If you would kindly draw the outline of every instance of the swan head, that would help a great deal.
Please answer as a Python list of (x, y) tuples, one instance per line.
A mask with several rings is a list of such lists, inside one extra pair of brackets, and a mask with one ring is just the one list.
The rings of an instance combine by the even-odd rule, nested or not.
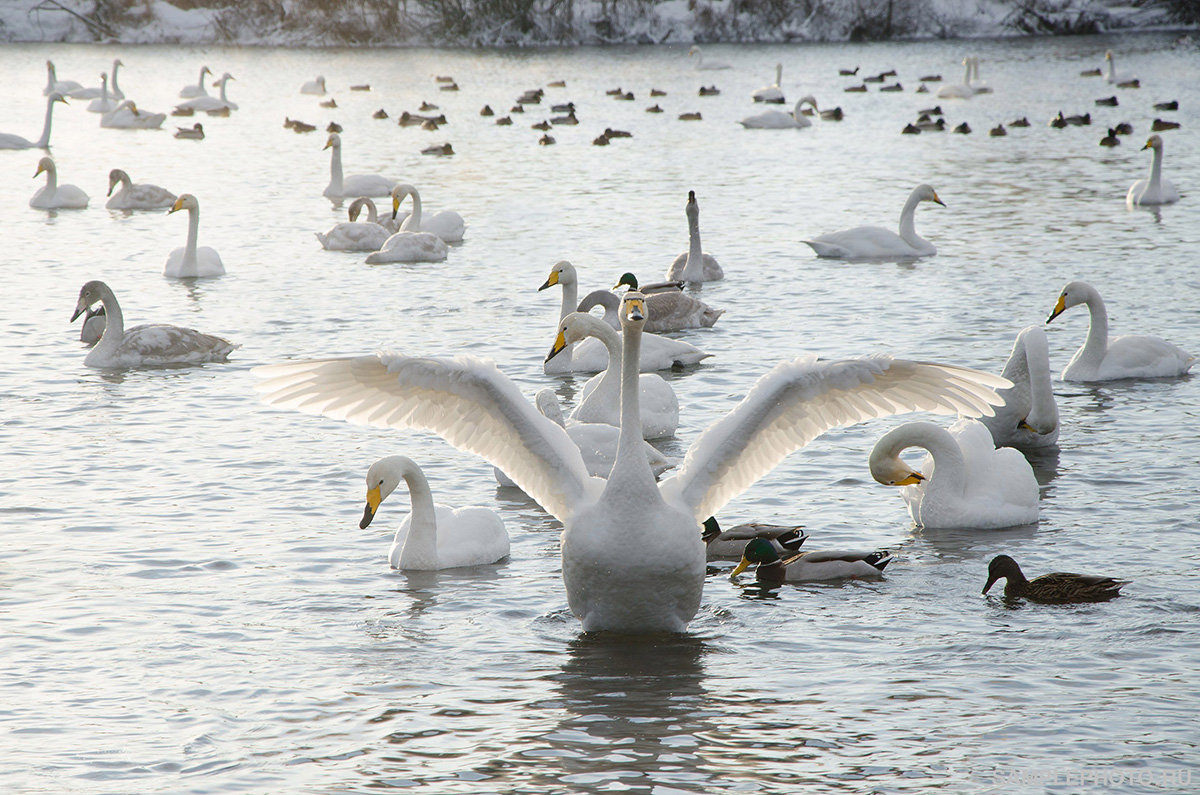
[(1108, 61), (1112, 61), (1113, 59), (1113, 54), (1111, 50), (1107, 50), (1105, 54), (1105, 60)]
[(1070, 307), (1086, 302), (1088, 293), (1094, 291), (1086, 282), (1074, 281), (1067, 284), (1062, 290), (1059, 295), (1054, 308), (1045, 322), (1049, 323)]
[(552, 388), (547, 387), (540, 390), (535, 396), (535, 405), (540, 413), (560, 426), (565, 426), (565, 422), (557, 395)]
[(331, 148), (340, 149), (341, 145), (341, 141), (340, 136), (336, 133), (331, 133), (328, 137), (323, 149), (327, 149)]
[(65, 104), (69, 104), (63, 94), (58, 92), (53, 92), (48, 98), (48, 103), (52, 105), (53, 103), (58, 102)]
[[(700, 48), (694, 45), (689, 49), (688, 55), (691, 56), (700, 54)], [(48, 60), (47, 64), (52, 68), (53, 68), (52, 64)]]
[(184, 209), (191, 211), (198, 210), (199, 207), (197, 198), (194, 195), (185, 193), (179, 196), (168, 211), (168, 215)]
[(216, 86), (222, 85), (228, 81), (236, 79), (230, 73), (226, 72), (218, 79), (213, 82), (213, 85)]
[(933, 202), (941, 206), (946, 207), (945, 203), (939, 198), (934, 188), (927, 184), (921, 184), (913, 191), (919, 201), (928, 201)]
[(92, 306), (101, 301), (103, 291), (106, 287), (103, 282), (96, 280), (92, 280), (82, 285), (75, 309), (70, 319), (73, 322), (82, 315), (89, 312)]
[(47, 156), (45, 156), (39, 159), (37, 170), (34, 175), (35, 178), (45, 172), (52, 174), (56, 173), (56, 169), (53, 159)]
[(981, 593), (986, 594), (998, 579), (1012, 580), (1018, 582), (1026, 580), (1019, 566), (1014, 559), (1007, 555), (998, 555), (992, 559), (989, 565), (988, 579)]
[(1161, 151), (1163, 146), (1163, 140), (1159, 135), (1155, 134), (1149, 137), (1146, 143), (1142, 148), (1143, 151), (1148, 148), (1153, 149), (1156, 151)]
[(566, 285), (576, 282), (576, 272), (572, 264), (566, 260), (562, 260), (554, 264), (547, 279), (537, 290), (542, 291), (552, 286), (561, 284)]
[(907, 437), (907, 426), (900, 426), (881, 437), (873, 448), (869, 458), (869, 468), (872, 476), (878, 483), (891, 486), (908, 486), (918, 484), (927, 479), (923, 474), (913, 469), (898, 456), (901, 451), (911, 445)]
[(749, 541), (744, 549), (741, 560), (731, 573), (730, 578), (735, 577), (746, 569), (752, 564), (770, 564), (780, 560), (778, 553), (773, 545), (765, 539), (755, 538)]
[(694, 190), (689, 190), (687, 202), (685, 206), (685, 213), (689, 221), (698, 221), (699, 209)]
[(813, 109), (819, 113), (820, 112), (817, 103), (817, 101), (814, 95), (809, 94), (802, 97), (797, 103), (796, 108), (799, 109), (802, 104), (806, 103), (810, 104)]
[(109, 182), (107, 195), (111, 196), (115, 187), (122, 182), (130, 180), (126, 172), (121, 169), (112, 169), (109, 174)]
[[(399, 208), (404, 198), (412, 196), (415, 200), (419, 195), (415, 186), (404, 183), (398, 183), (393, 188), (391, 192), (392, 202), (392, 219), (395, 220), (398, 214)], [(331, 134), (330, 140), (338, 136), (335, 134)], [(340, 138), (339, 143), (334, 145), (340, 145)]]
[(390, 456), (378, 460), (370, 467), (366, 476), (367, 492), (364, 513), (359, 527), (364, 530), (371, 522), (381, 503), (395, 490), (406, 473), (419, 470), (415, 462), (404, 456)]
[(355, 222), (362, 211), (371, 200), (367, 197), (359, 197), (352, 202), (348, 208), (348, 217), (351, 222)]
[(601, 320), (586, 312), (574, 312), (569, 314), (560, 322), (558, 333), (552, 347), (544, 360), (549, 361), (571, 345), (591, 336), (603, 339), (606, 335), (615, 335), (613, 329)]
[(203, 65), (201, 71), (201, 77), (206, 74), (212, 77), (213, 73), (207, 65)]
[(620, 305), (619, 318), (622, 328), (627, 331), (632, 330), (641, 331), (647, 318), (647, 310), (645, 296), (636, 290), (630, 289), (625, 293)]

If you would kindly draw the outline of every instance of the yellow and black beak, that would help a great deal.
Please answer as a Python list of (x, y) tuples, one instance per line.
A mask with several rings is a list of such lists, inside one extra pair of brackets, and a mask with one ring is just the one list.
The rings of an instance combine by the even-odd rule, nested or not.
[(33, 177), (35, 178), (41, 174), (47, 169), (45, 167), (40, 161)]
[(946, 207), (945, 203), (940, 199), (935, 190), (933, 193), (932, 201), (936, 203), (941, 206)]
[(645, 303), (643, 298), (627, 298), (625, 301), (625, 310), (627, 319), (634, 321), (641, 321), (645, 320)]
[(333, 140), (332, 136), (328, 138), (326, 143), (323, 148), (323, 150), (329, 148), (333, 146)]
[(182, 209), (183, 205), (183, 198), (177, 198), (170, 209), (167, 214), (171, 214)]
[(1065, 300), (1065, 295), (1060, 295), (1056, 304), (1053, 310), (1048, 317), (1046, 321), (1048, 324), (1052, 321), (1066, 309)]
[(925, 476), (918, 472), (914, 471), (904, 478), (895, 482), (894, 485), (899, 486), (904, 486), (915, 485), (925, 480)]
[(362, 518), (360, 522), (360, 529), (364, 529), (369, 526), (382, 500), (380, 487), (376, 486), (368, 491), (366, 497), (366, 504)]
[(751, 563), (744, 555), (738, 564), (732, 571), (730, 575), (731, 579), (735, 577), (747, 569), (751, 564)]
[(1148, 139), (1146, 143), (1142, 148), (1141, 146), (1141, 150), (1144, 150), (1152, 147), (1151, 141)]
[(564, 350), (568, 344), (566, 341), (564, 332), (560, 330), (551, 349), (543, 361), (549, 361)]
[(401, 196), (393, 195), (392, 202), (392, 219), (395, 220), (398, 214), (398, 210), (400, 206), (402, 197)]
[(559, 284), (559, 272), (556, 270), (551, 272), (547, 280), (537, 289), (540, 291), (547, 289), (552, 286)]
[(1028, 422), (1023, 418), (1018, 424), (1018, 429), (1027, 431), (1035, 434), (1039, 433), (1035, 428), (1028, 424)]

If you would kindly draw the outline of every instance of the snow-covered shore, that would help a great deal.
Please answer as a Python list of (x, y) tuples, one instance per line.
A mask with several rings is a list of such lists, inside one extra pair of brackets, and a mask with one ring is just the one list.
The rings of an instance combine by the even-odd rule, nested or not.
[(900, 38), (945, 38), (1100, 32), (1189, 26), (1200, 23), (1200, 11), (1184, 0), (875, 0), (535, 0), (521, 16), (500, 16), (489, 0), (357, 0), (266, 0), (256, 3), (227, 0), (10, 0), (0, 5), (0, 41), (104, 42), (321, 46), (525, 46), (587, 44), (687, 43), (704, 41), (759, 42), (866, 40)]

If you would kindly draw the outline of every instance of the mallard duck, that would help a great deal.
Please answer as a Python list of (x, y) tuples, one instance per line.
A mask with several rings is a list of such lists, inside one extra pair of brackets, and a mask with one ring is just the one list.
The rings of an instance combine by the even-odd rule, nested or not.
[(1065, 603), (1105, 601), (1119, 596), (1120, 589), (1129, 582), (1108, 577), (1058, 572), (1043, 575), (1030, 580), (1026, 578), (1015, 560), (1007, 555), (998, 555), (990, 561), (988, 578), (982, 593), (986, 594), (998, 579), (1006, 579), (1004, 594), (1006, 598), (1023, 597), (1032, 601), (1046, 603)]
[(801, 525), (793, 526), (785, 526), (753, 522), (740, 524), (728, 529), (722, 529), (715, 517), (710, 517), (703, 522), (701, 535), (706, 545), (707, 560), (738, 559), (742, 556), (748, 541), (755, 539), (763, 539), (774, 546), (778, 554), (794, 555), (808, 538)]
[(734, 578), (752, 564), (757, 564), (756, 577), (758, 582), (772, 585), (787, 582), (809, 582), (843, 579), (880, 578), (884, 569), (893, 559), (885, 549), (871, 552), (838, 550), (803, 552), (782, 560), (773, 543), (766, 539), (754, 538), (745, 545), (741, 560), (729, 577)]

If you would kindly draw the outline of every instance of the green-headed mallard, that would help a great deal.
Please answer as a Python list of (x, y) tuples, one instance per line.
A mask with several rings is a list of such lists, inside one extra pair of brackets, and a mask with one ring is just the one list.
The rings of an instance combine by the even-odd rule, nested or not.
[(832, 550), (804, 552), (782, 560), (774, 545), (768, 539), (754, 538), (745, 545), (741, 561), (729, 576), (734, 577), (753, 564), (757, 564), (756, 578), (760, 583), (775, 584), (786, 582), (805, 582), (857, 578), (878, 578), (892, 558), (885, 549), (871, 552), (842, 550)]
[(803, 526), (785, 526), (753, 522), (741, 524), (722, 530), (715, 517), (710, 517), (703, 522), (702, 538), (706, 545), (706, 555), (708, 560), (732, 559), (737, 560), (742, 556), (747, 542), (753, 539), (763, 539), (771, 543), (779, 555), (795, 555), (808, 537), (803, 531)]
[(1047, 603), (1063, 603), (1104, 601), (1119, 596), (1120, 588), (1129, 582), (1108, 577), (1058, 572), (1043, 575), (1028, 581), (1014, 559), (1007, 555), (995, 556), (989, 565), (988, 579), (982, 593), (986, 594), (996, 581), (1002, 578), (1006, 580), (1004, 593), (1006, 598), (1023, 597), (1032, 601)]

